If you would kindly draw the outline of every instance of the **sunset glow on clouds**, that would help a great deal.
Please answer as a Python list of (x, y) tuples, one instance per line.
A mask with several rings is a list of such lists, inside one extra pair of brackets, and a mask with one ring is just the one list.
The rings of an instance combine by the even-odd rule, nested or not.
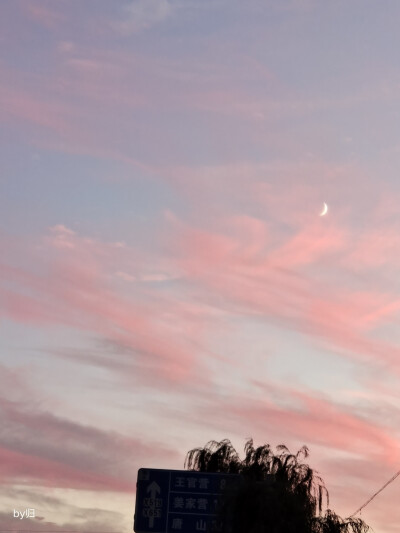
[[(187, 450), (229, 437), (239, 452), (250, 435), (257, 444), (285, 444), (294, 452), (305, 443), (310, 449), (309, 463), (326, 481), (332, 509), (348, 517), (399, 469), (400, 287), (399, 205), (400, 137), (397, 118), (400, 78), (397, 62), (399, 5), (392, 1), (355, 0), (330, 3), (301, 0), (264, 1), (128, 0), (71, 3), (64, 0), (4, 0), (0, 7), (1, 58), (0, 115), (0, 523), (10, 529), (16, 528), (11, 509), (35, 507), (38, 518), (23, 525), (41, 530), (132, 531), (137, 469), (143, 467), (182, 469)], [(399, 520), (397, 479), (363, 510), (362, 517), (376, 532), (395, 533)], [(330, 210), (319, 217), (325, 201)]]

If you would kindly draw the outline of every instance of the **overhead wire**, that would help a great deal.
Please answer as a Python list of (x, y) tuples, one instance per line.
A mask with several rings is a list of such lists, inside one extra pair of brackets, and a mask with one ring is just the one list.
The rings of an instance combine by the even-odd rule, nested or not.
[(387, 482), (375, 493), (356, 511), (348, 518), (351, 518), (360, 512), (367, 505), (385, 488), (397, 478), (400, 474), (400, 470)]

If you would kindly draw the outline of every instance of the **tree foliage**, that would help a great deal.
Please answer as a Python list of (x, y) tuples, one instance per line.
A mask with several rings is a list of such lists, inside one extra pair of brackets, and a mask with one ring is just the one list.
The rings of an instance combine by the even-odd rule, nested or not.
[(196, 448), (188, 452), (185, 462), (185, 468), (197, 471), (219, 473), (241, 474), (241, 483), (226, 491), (219, 512), (222, 533), (367, 533), (370, 528), (360, 519), (343, 519), (328, 508), (322, 515), (323, 502), (329, 505), (329, 494), (321, 477), (303, 461), (309, 456), (308, 448), (304, 445), (294, 456), (285, 445), (278, 445), (274, 454), (269, 444), (255, 448), (252, 439), (248, 439), (245, 446), (245, 458), (241, 459), (229, 440), (210, 441), (202, 448)]

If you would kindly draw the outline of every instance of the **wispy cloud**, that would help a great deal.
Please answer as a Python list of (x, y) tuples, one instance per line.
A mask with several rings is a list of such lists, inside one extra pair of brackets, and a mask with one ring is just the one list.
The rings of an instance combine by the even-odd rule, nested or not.
[(18, 2), (23, 8), (26, 14), (33, 20), (43, 26), (49, 29), (54, 29), (61, 23), (65, 20), (65, 17), (59, 9), (57, 9), (54, 3), (50, 3), (42, 0), (35, 2)]
[[(26, 388), (24, 381), (17, 372), (11, 372), (2, 366), (2, 374), (8, 377), (2, 381), (2, 395), (0, 399), (1, 414), (0, 447), (0, 474), (3, 484), (27, 484), (91, 490), (133, 492), (135, 487), (132, 472), (144, 461), (149, 460), (155, 449), (158, 456), (164, 455), (170, 459), (175, 458), (176, 452), (165, 447), (161, 443), (153, 445), (151, 452), (148, 444), (137, 438), (131, 438), (112, 431), (106, 431), (66, 419), (38, 406), (33, 405), (41, 400), (37, 392), (30, 391), (31, 401), (27, 400), (23, 392)], [(7, 391), (12, 389), (9, 378), (19, 381), (20, 398), (12, 402), (8, 399)]]
[(121, 21), (115, 24), (116, 29), (124, 35), (128, 35), (148, 29), (155, 25), (159, 24), (165, 20), (171, 15), (173, 8), (172, 3), (168, 0), (131, 0), (129, 4), (125, 6), (121, 15)]
[[(104, 243), (77, 235), (63, 225), (55, 225), (41, 244), (25, 248), (24, 255), (30, 254), (35, 263), (41, 265), (42, 272), (35, 274), (23, 268), (5, 263), (0, 267), (3, 275), (3, 285), (0, 289), (4, 304), (3, 312), (5, 316), (22, 323), (63, 325), (110, 338), (130, 347), (132, 361), (145, 369), (150, 365), (153, 376), (162, 376), (169, 381), (180, 381), (195, 373), (198, 379), (206, 379), (206, 374), (201, 369), (201, 362), (196, 360), (192, 342), (200, 341), (205, 327), (211, 327), (212, 321), (201, 311), (201, 307), (178, 301), (171, 295), (157, 293), (156, 288), (151, 291), (151, 282), (166, 281), (165, 274), (144, 271), (139, 267), (139, 279), (148, 283), (132, 285), (132, 292), (129, 299), (125, 292), (116, 286), (115, 266), (119, 261), (122, 267), (132, 264), (140, 265), (143, 260), (142, 254), (113, 243)], [(18, 292), (11, 287), (17, 282), (19, 286)], [(192, 312), (197, 306), (200, 310), (197, 314)], [(10, 256), (7, 262), (13, 262)]]

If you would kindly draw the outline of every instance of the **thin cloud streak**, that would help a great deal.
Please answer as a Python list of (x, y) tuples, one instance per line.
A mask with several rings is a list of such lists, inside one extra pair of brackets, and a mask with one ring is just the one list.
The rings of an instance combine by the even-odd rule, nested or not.
[[(8, 376), (0, 398), (1, 418), (0, 443), (0, 476), (3, 485), (16, 483), (90, 490), (131, 492), (135, 489), (134, 472), (142, 461), (149, 460), (155, 449), (159, 455), (173, 460), (177, 453), (155, 442), (150, 449), (148, 443), (113, 432), (102, 430), (58, 416), (34, 404), (33, 400), (40, 401), (40, 394), (30, 391), (31, 401), (25, 399), (28, 395), (24, 381), (16, 373), (12, 373), (3, 368), (2, 372)], [(12, 390), (9, 379), (19, 384), (20, 397), (11, 402), (8, 398), (8, 390)]]

